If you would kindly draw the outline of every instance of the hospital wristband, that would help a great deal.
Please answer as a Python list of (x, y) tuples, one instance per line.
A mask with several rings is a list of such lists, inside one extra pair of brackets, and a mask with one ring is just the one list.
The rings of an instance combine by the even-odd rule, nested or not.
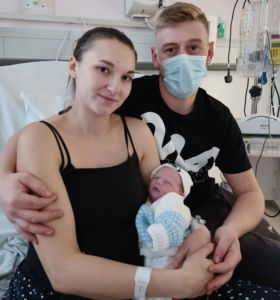
[(134, 298), (139, 299), (145, 299), (146, 290), (148, 285), (149, 284), (152, 270), (151, 268), (143, 267), (137, 267), (135, 275), (135, 283), (134, 294)]

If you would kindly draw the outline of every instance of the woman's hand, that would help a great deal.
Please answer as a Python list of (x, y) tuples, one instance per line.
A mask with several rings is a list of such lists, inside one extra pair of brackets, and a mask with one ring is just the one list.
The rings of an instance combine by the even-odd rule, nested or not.
[(56, 198), (56, 196), (49, 192), (43, 183), (33, 176), (27, 173), (8, 173), (6, 174), (1, 174), (0, 179), (0, 195), (1, 205), (10, 222), (12, 222), (19, 233), (27, 240), (31, 242), (38, 243), (36, 236), (36, 234), (47, 235), (53, 235), (53, 229), (49, 227), (42, 225), (44, 223), (61, 217), (63, 213), (57, 210), (39, 211), (53, 202)]
[(174, 258), (172, 264), (168, 267), (176, 269), (180, 267), (188, 256), (192, 254), (202, 247), (211, 242), (211, 235), (209, 231), (205, 226), (201, 226), (201, 227), (195, 230), (188, 236), (187, 237), (183, 243), (179, 248)]
[(208, 243), (208, 244), (198, 250), (192, 254), (188, 256), (184, 263), (182, 267), (179, 271), (185, 276), (182, 282), (182, 289), (180, 294), (174, 296), (179, 299), (184, 298), (195, 298), (199, 296), (204, 295), (206, 291), (206, 286), (209, 281), (214, 277), (213, 273), (209, 272), (209, 268), (215, 263), (207, 257), (213, 252), (214, 246), (212, 243)]

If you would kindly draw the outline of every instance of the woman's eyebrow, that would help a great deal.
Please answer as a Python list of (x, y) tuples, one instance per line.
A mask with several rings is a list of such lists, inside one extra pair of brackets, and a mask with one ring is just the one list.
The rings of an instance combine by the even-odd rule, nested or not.
[(100, 59), (100, 62), (102, 62), (112, 67), (116, 66), (113, 64), (115, 63), (113, 63), (110, 61), (104, 59)]

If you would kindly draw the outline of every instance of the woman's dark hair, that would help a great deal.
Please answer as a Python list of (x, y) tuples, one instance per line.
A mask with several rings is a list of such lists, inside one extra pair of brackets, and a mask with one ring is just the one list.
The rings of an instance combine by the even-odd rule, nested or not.
[(126, 45), (134, 52), (135, 56), (135, 60), (137, 60), (137, 53), (134, 47), (132, 42), (125, 34), (114, 28), (100, 27), (96, 27), (84, 33), (79, 39), (74, 50), (73, 55), (79, 63), (82, 59), (83, 54), (89, 50), (92, 46), (93, 42), (100, 39), (114, 39)]
[[(126, 45), (134, 52), (135, 56), (135, 61), (137, 61), (137, 53), (134, 47), (132, 42), (125, 34), (114, 28), (100, 27), (95, 28), (91, 29), (86, 32), (79, 38), (77, 42), (74, 50), (73, 55), (78, 62), (81, 62), (84, 53), (88, 51), (92, 46), (93, 42), (102, 39), (114, 39)], [(70, 77), (69, 75), (66, 89), (64, 97), (64, 106), (67, 107), (72, 105), (72, 100), (69, 96), (69, 88), (71, 89), (70, 91), (72, 95), (75, 90), (75, 80)]]

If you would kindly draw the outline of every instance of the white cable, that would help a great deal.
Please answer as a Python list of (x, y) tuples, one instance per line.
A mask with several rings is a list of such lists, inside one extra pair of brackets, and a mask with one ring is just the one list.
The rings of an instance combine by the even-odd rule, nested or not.
[[(271, 135), (271, 118), (270, 118), (272, 114), (272, 110), (271, 108), (273, 104), (274, 106), (273, 100), (272, 98), (272, 101), (270, 101), (269, 113), (268, 118), (268, 136), (270, 139), (274, 139), (273, 138)], [(273, 86), (273, 82), (271, 82), (271, 86)], [(271, 89), (270, 90), (271, 92)]]
[(89, 30), (88, 29), (87, 25), (83, 17), (81, 16), (79, 17), (81, 18), (85, 31)]
[(147, 17), (144, 18), (145, 23), (151, 30), (155, 31), (155, 28), (149, 23), (151, 22), (149, 22)]
[(62, 50), (65, 42), (71, 32), (72, 31), (67, 31), (62, 41), (63, 42), (61, 42), (56, 55), (56, 60), (57, 62), (59, 58), (61, 54), (61, 52)]

